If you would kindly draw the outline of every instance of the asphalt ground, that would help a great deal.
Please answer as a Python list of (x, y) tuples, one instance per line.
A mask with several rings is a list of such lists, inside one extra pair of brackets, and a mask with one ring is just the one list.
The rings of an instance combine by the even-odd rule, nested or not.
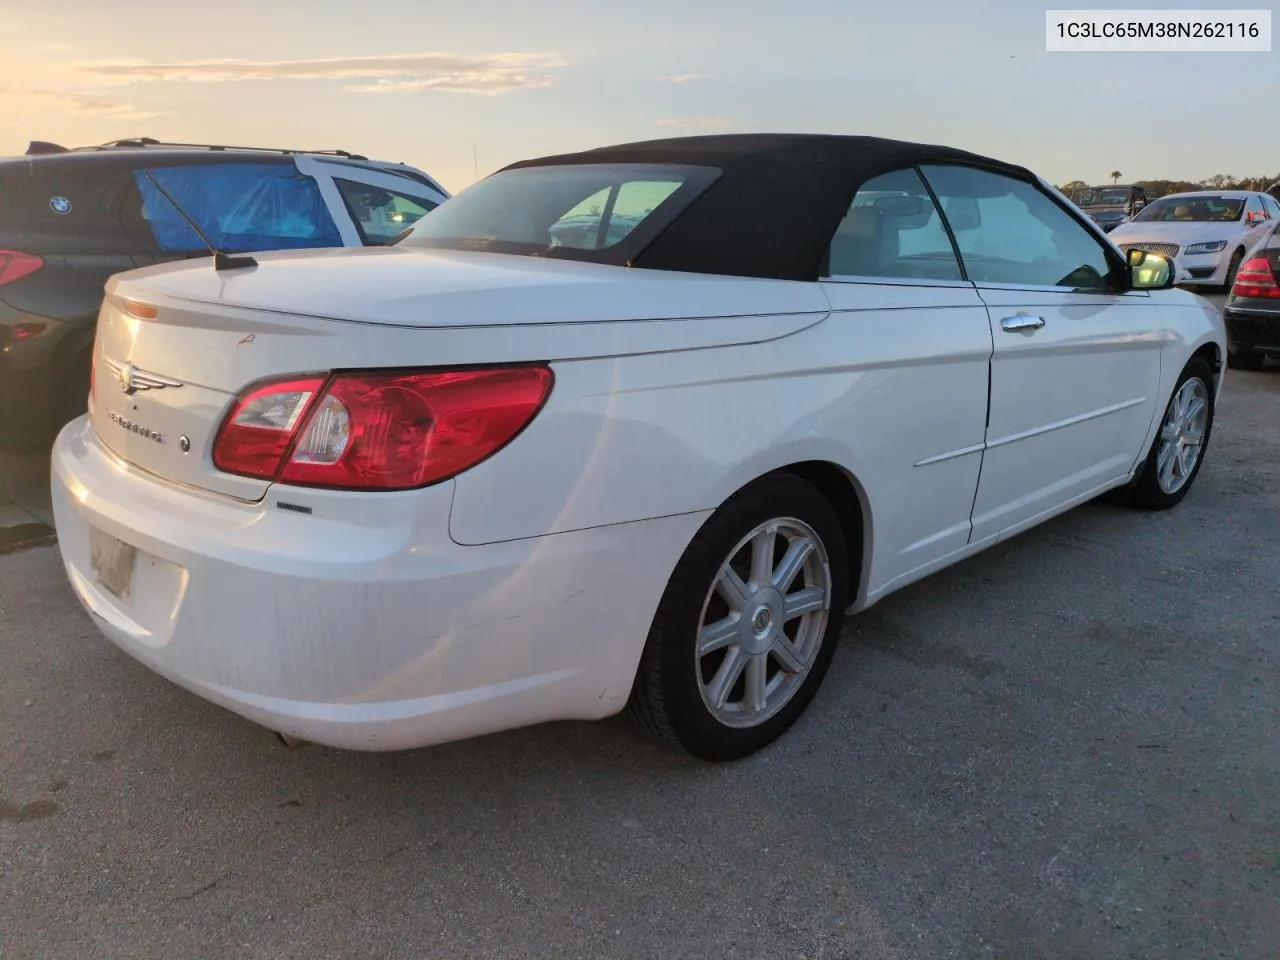
[(1258, 373), (1230, 372), (1204, 468), (1188, 498), (1170, 513), (1139, 513), (1102, 502), (1087, 505), (903, 591), (849, 621), (830, 673), (805, 718), (772, 749), (733, 765), (705, 765), (650, 745), (621, 721), (552, 724), (406, 754), (352, 754), (310, 746), (289, 750), (266, 732), (161, 680), (104, 641), (68, 591), (55, 545), (0, 554), (0, 958), (617, 958), (1182, 958), (1276, 958), (1280, 938), (1280, 368)]

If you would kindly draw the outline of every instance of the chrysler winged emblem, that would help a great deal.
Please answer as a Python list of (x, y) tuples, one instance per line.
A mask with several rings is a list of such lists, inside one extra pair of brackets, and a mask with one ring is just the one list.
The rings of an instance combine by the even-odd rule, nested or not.
[(141, 390), (162, 389), (168, 387), (180, 387), (184, 384), (180, 381), (150, 373), (140, 370), (128, 362), (121, 363), (107, 358), (104, 362), (116, 377), (122, 391), (127, 395), (131, 395)]

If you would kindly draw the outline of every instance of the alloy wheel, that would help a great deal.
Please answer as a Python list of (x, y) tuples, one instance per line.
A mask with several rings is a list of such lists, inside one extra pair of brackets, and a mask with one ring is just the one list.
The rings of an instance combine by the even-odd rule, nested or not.
[(1204, 382), (1197, 377), (1192, 377), (1184, 382), (1169, 405), (1159, 436), (1160, 445), (1157, 457), (1156, 474), (1160, 489), (1167, 494), (1177, 493), (1187, 482), (1193, 472), (1202, 453), (1206, 429), (1208, 424), (1209, 401), (1208, 390)]
[(703, 603), (695, 655), (698, 684), (706, 709), (723, 725), (740, 728), (757, 726), (773, 717), (796, 695), (818, 655), (831, 611), (832, 573), (823, 542), (812, 528), (796, 518), (779, 518), (762, 523), (740, 540), (722, 564)]

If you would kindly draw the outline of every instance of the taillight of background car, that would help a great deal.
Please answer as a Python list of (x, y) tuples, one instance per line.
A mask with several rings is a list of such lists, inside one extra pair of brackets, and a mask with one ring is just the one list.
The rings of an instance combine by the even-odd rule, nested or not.
[(224, 472), (304, 486), (357, 490), (392, 490), (422, 487), (457, 475), (499, 451), (530, 423), (545, 402), (555, 378), (546, 366), (518, 366), (450, 371), (370, 371), (294, 377), (252, 386), (238, 397), (218, 433), (213, 448), (213, 464)]
[(39, 256), (16, 250), (0, 249), (0, 286), (14, 282), (35, 272), (44, 266), (44, 260)]
[(1242, 264), (1238, 270), (1232, 292), (1233, 296), (1241, 298), (1280, 298), (1280, 287), (1266, 257), (1253, 257)]

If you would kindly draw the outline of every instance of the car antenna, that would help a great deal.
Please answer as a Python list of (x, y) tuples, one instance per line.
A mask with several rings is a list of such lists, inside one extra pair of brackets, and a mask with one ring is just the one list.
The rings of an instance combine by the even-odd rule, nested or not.
[(214, 269), (219, 271), (251, 267), (256, 267), (259, 263), (250, 255), (234, 256), (220, 251), (193, 219), (186, 212), (167, 190), (161, 186), (150, 171), (144, 171), (144, 175), (169, 202), (189, 225), (214, 256)]

